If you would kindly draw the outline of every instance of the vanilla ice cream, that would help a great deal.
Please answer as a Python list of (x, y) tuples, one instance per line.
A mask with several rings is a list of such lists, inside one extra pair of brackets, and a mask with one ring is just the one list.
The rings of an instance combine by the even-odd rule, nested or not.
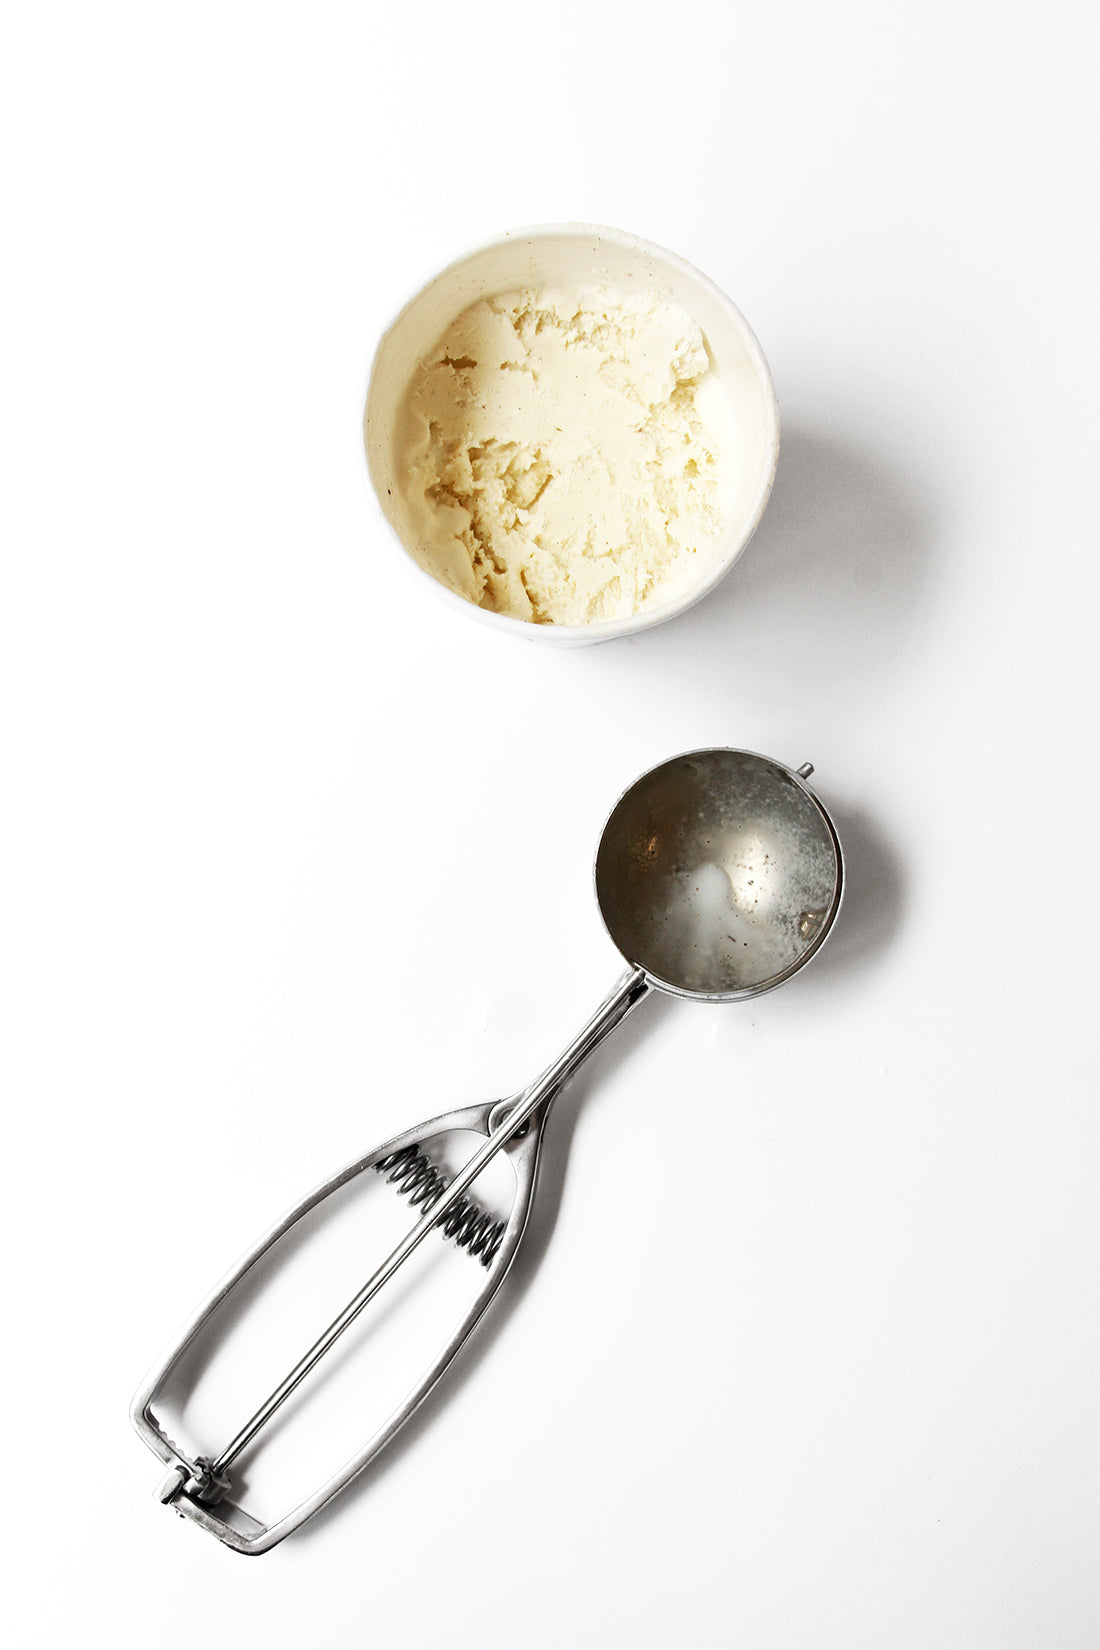
[(413, 373), (399, 423), (400, 473), (421, 563), (441, 584), (483, 608), (539, 624), (579, 625), (626, 617), (676, 598), (701, 578), (715, 559), (723, 526), (724, 482), (730, 447), (723, 399), (700, 328), (684, 310), (656, 296), (596, 288), (564, 289), (514, 291), (480, 301), (459, 315)]

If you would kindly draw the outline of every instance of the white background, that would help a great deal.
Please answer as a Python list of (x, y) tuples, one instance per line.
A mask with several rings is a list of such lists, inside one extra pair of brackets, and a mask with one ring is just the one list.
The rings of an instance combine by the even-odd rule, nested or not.
[[(1100, 1639), (1100, 1132), (1093, 1079), (1096, 916), (1094, 685), (1097, 419), (1096, 34), (1090, 5), (608, 5), (18, 5), (7, 10), (0, 60), (3, 155), (3, 849), (8, 1385), (3, 1448), (10, 1643), (145, 1645), (746, 1646), (756, 1650), (1093, 1650)], [(637, 773), (685, 746), (739, 744), (815, 767), (850, 856), (850, 898), (822, 959), (786, 989), (743, 1009), (647, 1003), (560, 1102), (536, 1222), (507, 1303), (426, 1423), (317, 1527), (248, 1563), (153, 1503), (159, 1468), (129, 1429), (128, 1397), (164, 1341), (237, 1252), (313, 1181), (420, 1115), (520, 1086), (577, 1030), (619, 968), (590, 894), (590, 859), (609, 803)], [(564, 653), (497, 637), (424, 596), (387, 545), (365, 478), (359, 426), (368, 365), (379, 333), (421, 280), (491, 232), (567, 219), (611, 223), (669, 246), (706, 270), (746, 313), (771, 361), (785, 423), (776, 491), (759, 533), (732, 576), (701, 608), (637, 640)]]

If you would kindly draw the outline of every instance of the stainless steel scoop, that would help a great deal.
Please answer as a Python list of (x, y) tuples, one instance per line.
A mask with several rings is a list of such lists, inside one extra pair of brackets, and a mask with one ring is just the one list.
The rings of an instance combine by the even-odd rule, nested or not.
[[(133, 1401), (132, 1418), (140, 1435), (168, 1469), (157, 1495), (236, 1550), (249, 1553), (266, 1551), (317, 1511), (379, 1453), (436, 1384), (495, 1296), (517, 1249), (531, 1205), (543, 1132), (550, 1107), (562, 1087), (609, 1032), (653, 989), (709, 1003), (750, 999), (783, 983), (808, 962), (826, 939), (840, 905), (844, 872), (835, 826), (806, 782), (813, 770), (808, 762), (796, 771), (755, 753), (720, 748), (679, 755), (644, 775), (621, 797), (605, 825), (595, 863), (596, 896), (606, 928), (630, 967), (577, 1037), (532, 1085), (507, 1100), (456, 1110), (411, 1129), (353, 1163), (309, 1194), (248, 1252), (194, 1315), (167, 1356), (150, 1373)], [(415, 1225), (218, 1454), (189, 1456), (169, 1439), (153, 1415), (153, 1405), (186, 1351), (248, 1273), (312, 1210), (371, 1167), (386, 1177), (423, 1212)], [(231, 1467), (428, 1234), (439, 1230), (481, 1261), (486, 1270), (484, 1286), (433, 1364), (380, 1428), (328, 1481), (279, 1520), (265, 1524), (228, 1500)], [(496, 1220), (475, 1202), (469, 1190), (490, 1161), (503, 1153), (515, 1173), (516, 1191), (507, 1220)], [(440, 1171), (427, 1148), (459, 1130), (482, 1134), (484, 1142), (453, 1180)]]

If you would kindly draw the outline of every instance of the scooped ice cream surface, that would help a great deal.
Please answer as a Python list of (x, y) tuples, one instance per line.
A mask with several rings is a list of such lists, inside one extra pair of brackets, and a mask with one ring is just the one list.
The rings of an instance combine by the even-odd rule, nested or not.
[(401, 421), (402, 470), (422, 565), (439, 581), (474, 604), (535, 623), (577, 625), (624, 617), (676, 598), (703, 575), (722, 527), (723, 450), (726, 443), (722, 398), (700, 329), (685, 311), (656, 297), (591, 289), (512, 292), (480, 301), (458, 316), (412, 378)]

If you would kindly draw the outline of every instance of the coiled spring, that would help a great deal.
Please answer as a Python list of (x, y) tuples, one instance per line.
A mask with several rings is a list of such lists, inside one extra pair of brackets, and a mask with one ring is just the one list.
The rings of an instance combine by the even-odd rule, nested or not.
[[(374, 1165), (376, 1172), (385, 1177), (415, 1207), (422, 1207), (426, 1213), (440, 1200), (450, 1184), (449, 1179), (427, 1155), (411, 1145), (384, 1157)], [(471, 1197), (460, 1195), (439, 1222), (442, 1233), (486, 1266), (490, 1266), (500, 1246), (508, 1222), (498, 1220)]]

